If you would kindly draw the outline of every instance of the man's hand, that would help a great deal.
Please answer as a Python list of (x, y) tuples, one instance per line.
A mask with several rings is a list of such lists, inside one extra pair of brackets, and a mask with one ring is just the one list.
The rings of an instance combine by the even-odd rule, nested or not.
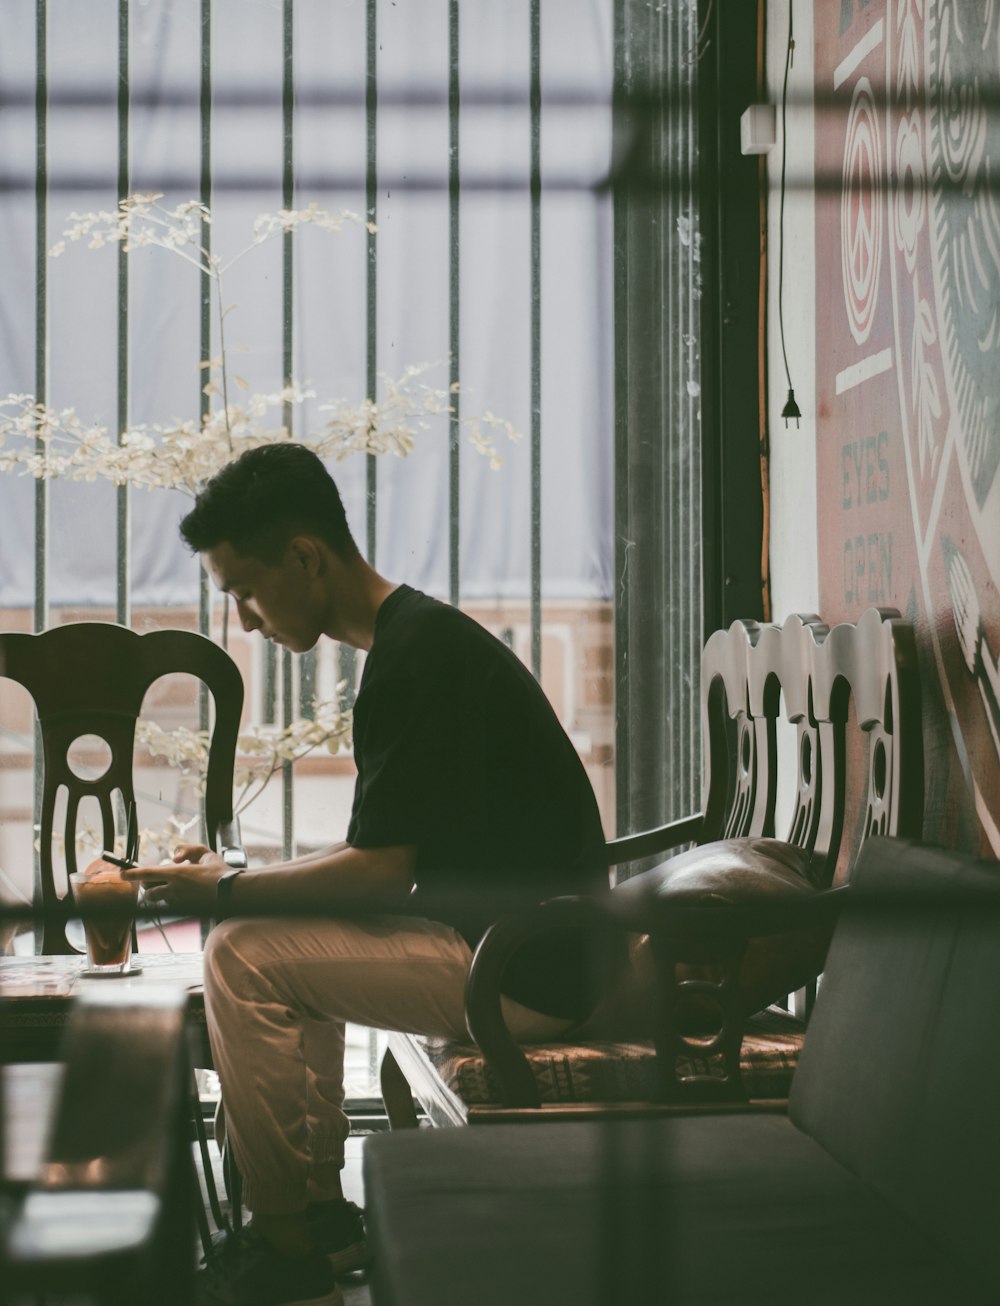
[(123, 878), (145, 885), (145, 901), (167, 909), (173, 913), (206, 913), (215, 906), (217, 883), (222, 874), (230, 869), (219, 854), (213, 852), (205, 845), (180, 845), (174, 852), (174, 862), (154, 867), (134, 867), (122, 871)]

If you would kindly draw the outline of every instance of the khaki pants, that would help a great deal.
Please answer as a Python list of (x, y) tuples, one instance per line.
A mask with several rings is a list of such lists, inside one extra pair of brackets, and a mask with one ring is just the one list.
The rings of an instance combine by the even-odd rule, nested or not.
[[(262, 1214), (292, 1213), (334, 1192), (350, 1124), (344, 1112), (343, 1062), (346, 1022), (377, 1028), (465, 1039), (464, 990), (472, 955), (466, 941), (452, 928), (437, 922), (407, 917), (379, 917), (363, 919), (235, 919), (218, 924), (210, 935), (205, 948), (205, 1002), (209, 1036), (224, 1095), (227, 1135), (243, 1179), (246, 1206)], [(536, 1013), (508, 999), (502, 999), (507, 1023), (519, 1041), (536, 1041), (558, 1036), (573, 1022)]]

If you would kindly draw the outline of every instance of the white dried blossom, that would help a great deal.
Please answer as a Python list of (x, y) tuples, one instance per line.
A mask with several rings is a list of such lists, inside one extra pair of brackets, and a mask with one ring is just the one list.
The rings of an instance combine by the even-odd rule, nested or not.
[[(338, 699), (328, 702), (315, 702), (313, 718), (298, 718), (286, 727), (262, 725), (248, 727), (238, 738), (234, 783), (236, 791), (234, 810), (237, 814), (256, 800), (276, 771), (286, 762), (293, 762), (322, 746), (332, 755), (352, 747), (352, 713), (342, 705), (344, 683), (338, 687)], [(203, 795), (206, 782), (210, 745), (209, 732), (181, 727), (166, 732), (152, 721), (140, 719), (136, 727), (136, 740), (146, 747), (151, 756), (161, 757)]]
[(278, 234), (286, 234), (305, 224), (310, 224), (339, 234), (346, 222), (364, 225), (372, 235), (378, 230), (376, 226), (351, 210), (331, 211), (319, 208), (314, 200), (305, 209), (283, 209), (275, 213), (259, 214), (253, 225), (253, 244), (259, 244)]
[[(170, 423), (136, 424), (115, 441), (104, 428), (83, 423), (71, 407), (60, 410), (36, 403), (30, 395), (10, 395), (0, 401), (0, 470), (34, 476), (89, 481), (100, 479), (144, 489), (176, 489), (194, 496), (212, 476), (246, 449), (293, 438), (284, 423), (266, 424), (267, 413), (298, 406), (315, 397), (315, 390), (295, 383), (276, 391), (249, 395), (243, 403), (210, 409), (202, 422), (183, 418)], [(431, 417), (452, 412), (448, 392), (417, 381), (424, 368), (412, 366), (397, 380), (382, 374), (379, 401), (327, 401), (318, 410), (327, 417), (321, 427), (301, 439), (321, 457), (339, 461), (354, 453), (407, 456)], [(502, 430), (511, 441), (520, 437), (512, 425), (488, 413), (461, 420), (475, 448), (497, 466), (501, 463), (494, 433)]]

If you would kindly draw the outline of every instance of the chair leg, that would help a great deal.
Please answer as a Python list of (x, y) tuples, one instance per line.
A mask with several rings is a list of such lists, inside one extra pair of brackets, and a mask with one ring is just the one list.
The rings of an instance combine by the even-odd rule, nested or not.
[(242, 1180), (228, 1136), (224, 1097), (220, 1098), (215, 1115), (214, 1126), (215, 1140), (221, 1153), (223, 1181), (230, 1204), (229, 1226), (234, 1233), (238, 1233), (242, 1227)]
[(192, 1171), (192, 1196), (195, 1204), (196, 1220), (201, 1244), (204, 1256), (208, 1258), (212, 1245), (212, 1234), (205, 1208), (203, 1195), (197, 1172)]
[(234, 1158), (231, 1146), (227, 1140), (223, 1149), (223, 1172), (226, 1189), (230, 1202), (230, 1213), (231, 1225), (234, 1232), (238, 1233), (242, 1227), (242, 1179)]
[(391, 1051), (386, 1050), (381, 1061), (380, 1072), (380, 1084), (384, 1103), (391, 1128), (416, 1128), (418, 1124), (417, 1114), (409, 1086)]
[[(214, 1223), (218, 1232), (228, 1232), (231, 1226), (222, 1210), (214, 1175), (214, 1169), (209, 1152), (207, 1134), (201, 1112), (200, 1100), (196, 1081), (192, 1097), (192, 1114), (204, 1178), (205, 1190)], [(211, 1236), (204, 1210), (199, 1200), (199, 1226), (206, 1255), (211, 1250)]]

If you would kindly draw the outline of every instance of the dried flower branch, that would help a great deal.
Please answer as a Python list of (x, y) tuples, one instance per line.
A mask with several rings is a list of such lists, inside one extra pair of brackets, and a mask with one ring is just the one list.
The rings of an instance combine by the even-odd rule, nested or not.
[[(193, 496), (223, 466), (249, 447), (297, 438), (283, 422), (267, 423), (269, 413), (299, 406), (316, 397), (315, 390), (293, 383), (275, 392), (254, 394), (237, 404), (229, 401), (230, 381), (245, 389), (243, 378), (230, 377), (225, 340), (224, 273), (250, 251), (273, 237), (309, 225), (337, 233), (348, 223), (362, 224), (372, 233), (377, 228), (349, 210), (334, 212), (315, 205), (260, 215), (253, 224), (251, 243), (226, 261), (203, 245), (202, 230), (213, 218), (207, 206), (191, 199), (170, 210), (160, 205), (161, 194), (136, 194), (121, 200), (117, 210), (70, 214), (70, 224), (49, 254), (58, 257), (71, 243), (86, 240), (91, 249), (118, 242), (127, 251), (155, 245), (177, 255), (211, 278), (218, 315), (219, 355), (198, 364), (208, 374), (203, 390), (216, 404), (201, 418), (137, 425), (115, 437), (104, 427), (84, 422), (73, 408), (54, 409), (25, 394), (10, 394), (0, 401), (0, 470), (44, 478), (63, 478), (86, 481), (107, 480), (116, 485), (176, 489)], [(439, 390), (419, 380), (429, 364), (408, 366), (398, 380), (381, 373), (379, 399), (327, 401), (318, 410), (329, 415), (320, 429), (301, 438), (322, 457), (341, 460), (354, 453), (409, 455), (418, 432), (428, 428), (431, 416), (453, 413), (452, 395), (459, 386)], [(473, 445), (496, 469), (502, 462), (496, 436), (520, 439), (512, 424), (487, 413), (461, 419)]]
[[(315, 396), (313, 391), (292, 385), (277, 392), (251, 395), (245, 403), (211, 411), (202, 424), (193, 419), (169, 424), (136, 425), (123, 434), (120, 444), (108, 435), (106, 429), (84, 423), (72, 408), (59, 410), (36, 403), (32, 395), (10, 395), (0, 400), (0, 471), (20, 472), (38, 479), (56, 477), (81, 481), (107, 480), (116, 485), (129, 484), (142, 489), (176, 489), (193, 497), (209, 478), (245, 449), (294, 438), (285, 425), (261, 422), (270, 412), (301, 404)], [(399, 380), (381, 375), (383, 394), (379, 402), (337, 400), (322, 405), (320, 411), (331, 415), (319, 430), (301, 440), (323, 458), (341, 460), (354, 453), (408, 455), (419, 431), (428, 428), (430, 416), (450, 412), (449, 392), (416, 382), (422, 368), (410, 367)], [(502, 429), (512, 441), (520, 437), (510, 425), (488, 414), (468, 420), (474, 445), (497, 467), (502, 461), (491, 434), (482, 428)]]

